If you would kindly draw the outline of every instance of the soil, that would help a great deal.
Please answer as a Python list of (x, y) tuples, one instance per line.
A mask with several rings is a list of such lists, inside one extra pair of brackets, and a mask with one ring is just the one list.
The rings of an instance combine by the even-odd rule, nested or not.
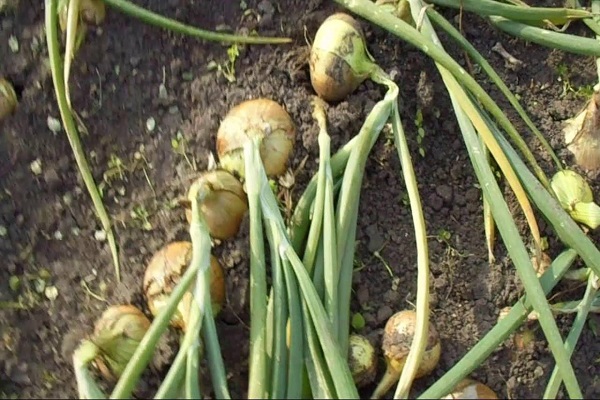
[[(49, 118), (60, 119), (49, 70), (44, 29), (44, 11), (37, 0), (9, 0), (0, 14), (0, 74), (15, 84), (20, 102), (15, 114), (0, 123), (0, 252), (3, 258), (0, 273), (0, 398), (72, 398), (77, 396), (70, 352), (107, 305), (133, 303), (148, 312), (141, 293), (143, 272), (152, 254), (169, 241), (189, 239), (185, 216), (177, 203), (194, 177), (208, 166), (219, 122), (231, 107), (249, 98), (268, 97), (284, 105), (297, 125), (298, 137), (290, 168), (297, 172), (291, 194), (295, 201), (318, 166), (317, 127), (310, 104), (313, 94), (306, 61), (306, 42), (326, 17), (340, 8), (331, 1), (248, 0), (137, 2), (162, 14), (211, 30), (226, 24), (231, 29), (269, 36), (282, 35), (294, 38), (291, 45), (242, 47), (235, 63), (235, 82), (230, 82), (209, 64), (227, 64), (227, 45), (204, 42), (153, 27), (108, 8), (105, 24), (90, 30), (75, 60), (71, 80), (72, 103), (89, 131), (81, 138), (97, 182), (102, 182), (104, 201), (115, 224), (122, 262), (122, 281), (116, 283), (111, 255), (73, 157), (65, 132), (49, 130)], [(493, 327), (502, 308), (512, 305), (522, 293), (522, 287), (499, 236), (496, 242), (495, 261), (489, 264), (484, 233), (481, 193), (446, 92), (433, 62), (420, 51), (362, 20), (372, 55), (400, 86), (400, 106), (426, 215), (431, 263), (432, 318), (441, 336), (443, 356), (433, 376), (416, 381), (412, 395), (418, 395), (446, 371)], [(396, 150), (383, 133), (368, 159), (361, 196), (352, 308), (365, 317), (364, 333), (379, 347), (383, 325), (394, 311), (411, 307), (416, 293), (416, 255), (411, 216)], [(563, 121), (578, 112), (585, 102), (585, 89), (597, 82), (593, 58), (567, 54), (517, 40), (499, 32), (478, 17), (465, 13), (461, 24), (467, 38), (490, 61), (567, 165), (574, 163), (560, 135)], [(214, 251), (226, 269), (229, 299), (217, 322), (233, 397), (244, 397), (247, 384), (248, 292), (247, 225), (235, 239), (217, 245)], [(513, 335), (472, 374), (505, 398), (540, 398), (555, 363), (536, 323), (523, 334)], [(334, 150), (357, 133), (368, 112), (383, 95), (385, 90), (368, 81), (346, 100), (328, 107), (328, 124)], [(572, 358), (585, 397), (600, 398), (600, 346), (593, 328), (600, 321), (592, 314)], [(541, 163), (551, 174), (550, 160), (501, 95), (477, 69), (473, 73), (523, 133)], [(151, 395), (173, 354), (173, 347), (165, 344), (137, 395)], [(553, 292), (554, 300), (581, 298), (582, 285), (562, 284)], [(539, 217), (543, 236), (548, 237), (550, 256), (555, 256), (565, 248)], [(491, 48), (499, 42), (524, 65), (513, 69)], [(442, 34), (446, 49), (468, 69), (464, 54)], [(416, 111), (422, 109), (424, 138), (417, 144)], [(572, 315), (557, 318), (564, 335), (570, 330)], [(590, 36), (583, 24), (573, 24), (567, 32)], [(442, 9), (444, 15), (453, 22), (459, 14), (455, 10)], [(514, 213), (524, 234), (526, 228), (518, 212)], [(241, 2), (256, 13), (243, 13)], [(512, 208), (516, 210), (508, 188), (506, 193)], [(8, 44), (17, 39), (18, 52)]]

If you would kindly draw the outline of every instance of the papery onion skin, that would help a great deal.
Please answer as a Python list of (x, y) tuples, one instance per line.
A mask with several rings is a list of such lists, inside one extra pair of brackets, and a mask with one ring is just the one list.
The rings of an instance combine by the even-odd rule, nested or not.
[(441, 399), (448, 399), (446, 400), (455, 399), (498, 399), (498, 397), (494, 391), (487, 386), (477, 381), (470, 379), (462, 379), (453, 390), (454, 391)]
[[(416, 313), (411, 310), (405, 310), (395, 314), (388, 319), (384, 331), (382, 347), (388, 366), (398, 371), (402, 371), (408, 355), (413, 340), (416, 321)], [(419, 378), (428, 375), (434, 370), (438, 363), (441, 355), (441, 347), (439, 335), (434, 325), (430, 322), (429, 327), (429, 333), (425, 353), (414, 378)]]
[(311, 83), (316, 93), (323, 99), (330, 102), (340, 101), (356, 90), (361, 83), (370, 75), (374, 65), (367, 51), (363, 32), (359, 23), (349, 15), (344, 13), (336, 13), (327, 18), (318, 29), (310, 51), (309, 64)]
[(218, 130), (216, 144), (221, 167), (242, 177), (245, 176), (244, 168), (243, 147), (246, 142), (256, 137), (262, 138), (260, 149), (260, 155), (267, 175), (271, 177), (282, 175), (286, 170), (289, 159), (294, 149), (296, 130), (295, 126), (288, 112), (275, 101), (264, 98), (243, 101), (231, 109), (222, 121)]
[[(211, 236), (216, 239), (225, 240), (235, 236), (238, 232), (244, 217), (248, 208), (248, 201), (241, 182), (230, 173), (223, 170), (211, 170), (203, 173), (192, 185), (188, 193), (188, 198), (192, 197), (203, 185), (208, 191), (208, 195), (204, 198), (200, 204), (200, 209), (207, 225)], [(191, 209), (186, 209), (186, 218), (189, 224), (191, 222)]]
[[(143, 288), (151, 314), (156, 316), (168, 301), (169, 296), (177, 285), (190, 264), (193, 250), (191, 242), (180, 241), (169, 243), (154, 254), (147, 267), (143, 281)], [(226, 298), (225, 279), (224, 272), (217, 258), (211, 255), (211, 266), (210, 291), (213, 314), (217, 315), (223, 307)], [(171, 325), (180, 329), (186, 329), (186, 322), (193, 299), (193, 284), (181, 300), (171, 321)]]
[(132, 305), (118, 305), (109, 307), (96, 322), (91, 341), (100, 349), (98, 357), (94, 361), (100, 372), (106, 379), (112, 381), (119, 378), (127, 365), (150, 326), (151, 322), (139, 308)]
[(17, 105), (17, 96), (13, 86), (9, 81), (4, 78), (0, 77), (0, 121), (7, 117), (13, 113)]

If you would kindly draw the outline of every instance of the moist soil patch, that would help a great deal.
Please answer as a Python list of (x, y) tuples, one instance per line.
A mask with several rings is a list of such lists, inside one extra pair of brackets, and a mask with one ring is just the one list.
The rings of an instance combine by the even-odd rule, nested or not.
[[(12, 81), (20, 97), (17, 113), (0, 123), (0, 255), (0, 398), (71, 398), (77, 396), (70, 354), (107, 305), (132, 303), (147, 311), (141, 292), (144, 269), (152, 254), (169, 241), (189, 239), (184, 211), (176, 204), (191, 182), (209, 163), (218, 125), (229, 109), (243, 100), (267, 96), (285, 106), (298, 128), (296, 147), (290, 168), (294, 173), (293, 184), (281, 191), (294, 202), (318, 167), (317, 123), (312, 119), (312, 95), (307, 63), (307, 41), (327, 16), (342, 9), (330, 1), (267, 0), (242, 2), (255, 13), (244, 12), (237, 0), (138, 2), (143, 7), (209, 30), (225, 26), (234, 31), (293, 37), (293, 44), (277, 46), (241, 46), (229, 80), (210, 65), (228, 66), (227, 46), (193, 39), (149, 26), (109, 8), (104, 25), (90, 30), (75, 60), (71, 80), (72, 103), (89, 130), (81, 138), (116, 229), (122, 263), (122, 282), (116, 282), (109, 247), (97, 231), (101, 230), (63, 130), (56, 132), (49, 130), (49, 119), (60, 119), (48, 66), (42, 1), (9, 0), (0, 15), (0, 74)], [(482, 197), (447, 94), (431, 59), (384, 31), (362, 21), (372, 55), (400, 86), (400, 108), (411, 151), (426, 215), (431, 263), (432, 318), (441, 336), (443, 352), (440, 364), (432, 376), (416, 381), (412, 395), (417, 395), (442, 375), (494, 326), (501, 309), (515, 303), (523, 289), (499, 237), (496, 244), (495, 261), (489, 264), (483, 225)], [(383, 132), (367, 162), (361, 196), (352, 309), (364, 316), (366, 324), (362, 331), (379, 348), (384, 322), (396, 311), (411, 307), (416, 294), (416, 255), (411, 216), (397, 154), (390, 135)], [(490, 61), (568, 166), (573, 163), (560, 134), (562, 123), (584, 106), (586, 91), (597, 81), (593, 59), (554, 51), (511, 38), (475, 16), (464, 13), (461, 26), (466, 37)], [(214, 251), (226, 269), (228, 302), (217, 323), (233, 397), (246, 396), (249, 336), (247, 223), (236, 239), (219, 244)], [(472, 375), (506, 398), (539, 398), (555, 364), (537, 323), (506, 340)], [(346, 100), (328, 106), (328, 124), (334, 150), (356, 134), (369, 111), (383, 96), (385, 90), (367, 81)], [(593, 328), (600, 321), (592, 314), (572, 358), (585, 397), (600, 398), (600, 347)], [(177, 334), (170, 332), (136, 393), (140, 397), (150, 396), (174, 355)], [(549, 158), (492, 84), (475, 68), (472, 72), (518, 126), (540, 162), (551, 172)], [(581, 298), (582, 285), (562, 283), (552, 294), (554, 300)], [(565, 249), (540, 217), (542, 234), (548, 238), (551, 257)], [(524, 63), (516, 69), (491, 49), (498, 42)], [(471, 66), (462, 52), (441, 35), (447, 49), (467, 70)], [(509, 190), (504, 189), (522, 233), (527, 237), (525, 224)], [(422, 111), (424, 136), (418, 143), (416, 115)], [(557, 318), (565, 336), (574, 317)], [(573, 24), (568, 32), (589, 36), (582, 24)], [(442, 14), (457, 24), (459, 12), (445, 9)]]

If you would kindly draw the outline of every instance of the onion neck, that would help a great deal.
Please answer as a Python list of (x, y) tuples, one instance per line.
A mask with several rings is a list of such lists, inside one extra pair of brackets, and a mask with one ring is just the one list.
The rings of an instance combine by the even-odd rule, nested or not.
[(386, 360), (386, 371), (384, 375), (373, 393), (370, 399), (379, 399), (383, 397), (399, 379), (401, 371), (396, 369), (391, 366), (388, 360)]

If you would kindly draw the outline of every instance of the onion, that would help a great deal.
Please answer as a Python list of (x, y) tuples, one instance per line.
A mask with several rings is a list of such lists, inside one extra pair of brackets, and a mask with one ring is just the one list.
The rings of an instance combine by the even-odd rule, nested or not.
[(496, 393), (487, 386), (477, 381), (470, 379), (464, 379), (452, 390), (454, 391), (441, 399), (498, 399)]
[(550, 184), (560, 204), (576, 222), (582, 223), (595, 230), (600, 225), (600, 207), (594, 202), (592, 190), (588, 183), (582, 176), (571, 170), (561, 170), (552, 177)]
[[(192, 257), (192, 243), (181, 241), (168, 244), (155, 253), (148, 265), (143, 280), (143, 288), (150, 311), (156, 317), (168, 301), (170, 295), (187, 269)], [(210, 291), (213, 314), (217, 315), (224, 305), (226, 295), (224, 271), (215, 256), (211, 256), (211, 268)], [(193, 303), (193, 283), (180, 302), (175, 313), (172, 318), (171, 325), (182, 330), (186, 329), (190, 309)]]
[[(101, 0), (80, 0), (79, 11), (79, 16), (83, 22), (89, 25), (99, 25), (104, 21), (106, 14), (105, 3)], [(69, 1), (73, 0), (67, 0), (65, 1), (59, 2), (59, 24), (62, 31), (66, 31), (67, 25), (67, 18)]]
[(4, 78), (0, 77), (0, 121), (2, 120), (14, 112), (17, 104), (17, 96), (13, 87), (11, 83)]
[(266, 174), (270, 176), (280, 176), (286, 171), (288, 161), (293, 151), (296, 131), (294, 124), (289, 114), (279, 104), (272, 100), (262, 98), (242, 102), (231, 109), (222, 122), (217, 133), (217, 151), (221, 165), (225, 169), (244, 178), (244, 170), (243, 147), (246, 142), (255, 138), (261, 138), (260, 153)]
[[(385, 394), (400, 377), (410, 350), (410, 347), (413, 341), (416, 321), (416, 313), (411, 310), (405, 310), (395, 314), (389, 318), (384, 329), (382, 348), (385, 357), (387, 369), (385, 374), (371, 398), (379, 398)], [(430, 322), (429, 327), (428, 338), (425, 352), (414, 378), (419, 378), (427, 375), (433, 371), (437, 365), (439, 361), (441, 353), (441, 346), (438, 333), (434, 325)]]
[(310, 52), (309, 63), (311, 82), (316, 93), (326, 101), (340, 101), (354, 91), (365, 79), (369, 77), (376, 67), (367, 49), (364, 35), (359, 23), (352, 17), (344, 13), (336, 13), (327, 18), (318, 29)]
[[(201, 189), (205, 190), (209, 193), (200, 204), (200, 208), (212, 237), (223, 240), (233, 237), (239, 230), (241, 223), (248, 208), (247, 198), (242, 185), (233, 175), (226, 171), (222, 170), (211, 170), (203, 173), (192, 185), (188, 193), (188, 199), (191, 199)], [(188, 223), (191, 223), (191, 209), (186, 209), (186, 216)]]
[(94, 331), (90, 341), (96, 345), (99, 350), (98, 354), (94, 361), (95, 364), (106, 379), (113, 380), (118, 379), (124, 370), (150, 326), (151, 322), (139, 309), (131, 305), (119, 305), (109, 307), (102, 315), (96, 323)]
[(359, 388), (363, 387), (371, 383), (375, 377), (377, 369), (377, 359), (374, 347), (366, 337), (356, 334), (349, 335), (349, 352), (348, 359), (349, 367), (356, 385)]

